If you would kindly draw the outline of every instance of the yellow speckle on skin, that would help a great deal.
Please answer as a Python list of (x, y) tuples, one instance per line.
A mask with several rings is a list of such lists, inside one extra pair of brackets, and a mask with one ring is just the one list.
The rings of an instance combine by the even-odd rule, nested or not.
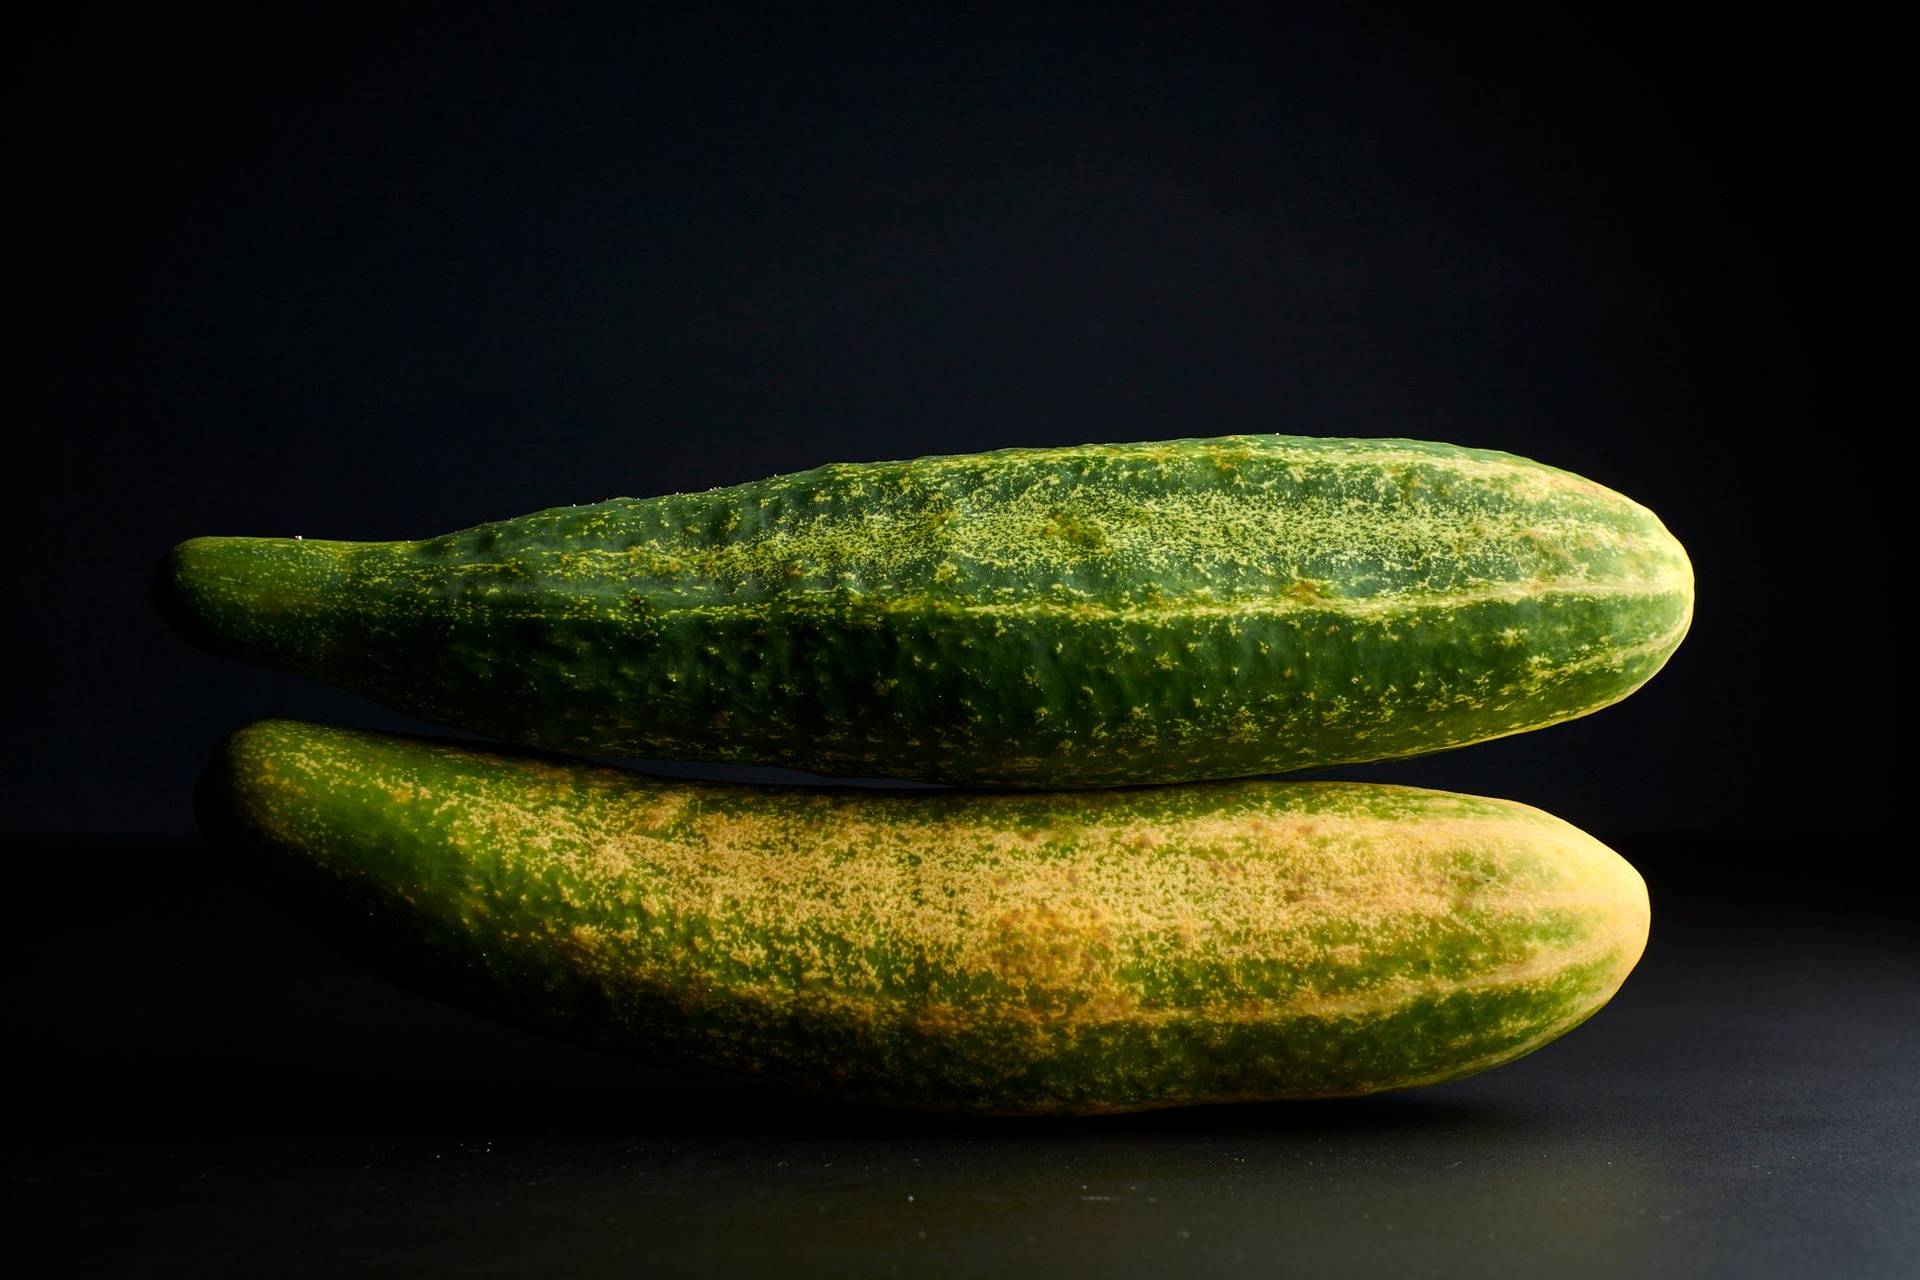
[[(1515, 802), (1373, 784), (1252, 782), (1046, 794), (860, 791), (682, 782), (549, 757), (272, 722), (234, 736), (218, 773), (235, 819), (277, 859), (307, 859), (330, 873), (306, 886), (321, 910), (328, 882), (347, 888), (334, 906), (363, 920), (372, 894), (390, 928), (430, 919), (442, 960), (478, 982), (508, 972), (594, 995), (569, 1031), (613, 1048), (667, 1054), (704, 1069), (796, 1082), (856, 1079), (905, 1101), (937, 1085), (943, 1105), (1096, 1110), (1171, 1104), (1201, 1078), (1212, 1100), (1233, 1095), (1235, 1071), (1252, 1097), (1302, 1092), (1315, 1076), (1288, 1075), (1326, 1034), (1357, 1035), (1326, 1062), (1399, 1046), (1365, 1037), (1381, 1014), (1448, 1000), (1451, 1044), (1372, 1088), (1448, 1078), (1516, 1056), (1577, 1023), (1610, 997), (1640, 955), (1649, 921), (1644, 883), (1619, 856), (1564, 822)], [(1062, 1063), (1098, 1061), (1116, 1044), (1131, 1045), (1111, 1080), (1070, 1073), (1071, 1090), (1034, 1086)], [(1501, 1028), (1473, 1011), (1533, 1008), (1524, 1024)], [(1223, 1060), (1215, 1046), (1252, 1041), (1266, 1050)]]
[[(838, 466), (728, 489), (559, 509), (418, 544), (338, 545), (383, 597), (421, 600), (417, 615), (383, 617), (397, 639), (456, 631), (473, 650), (438, 673), (395, 666), (362, 691), (428, 718), (448, 719), (484, 662), (495, 672), (481, 730), (586, 752), (787, 763), (849, 773), (888, 771), (938, 781), (1042, 786), (1162, 780), (1406, 755), (1573, 717), (1624, 695), (1658, 668), (1691, 619), (1692, 574), (1683, 550), (1647, 511), (1596, 485), (1511, 456), (1408, 441), (1350, 441), (1254, 436)], [(841, 714), (876, 678), (912, 673), (914, 716), (883, 712), (884, 726)], [(523, 682), (483, 651), (499, 635), (534, 636), (545, 664)], [(1427, 672), (1411, 635), (1436, 648), (1445, 629), (1471, 628), (1470, 659)], [(756, 711), (725, 722), (679, 687), (750, 690)], [(1396, 712), (1380, 703), (1383, 673), (1420, 692)], [(1019, 740), (1035, 724), (1027, 689), (1048, 689), (1049, 731)], [(842, 634), (862, 656), (809, 666)]]

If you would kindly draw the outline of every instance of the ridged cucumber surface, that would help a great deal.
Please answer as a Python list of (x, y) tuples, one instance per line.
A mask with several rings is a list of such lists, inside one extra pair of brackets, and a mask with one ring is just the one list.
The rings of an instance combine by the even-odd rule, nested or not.
[(211, 836), (288, 903), (376, 968), (444, 999), (579, 1042), (715, 1073), (876, 1103), (1001, 1113), (1097, 1113), (1205, 1102), (1358, 1094), (1454, 1079), (1520, 1057), (1582, 1022), (1610, 998), (1641, 954), (1650, 920), (1644, 882), (1617, 854), (1564, 822), (1518, 803), (1392, 786), (1261, 781), (1070, 793), (962, 793), (759, 787), (668, 780), (554, 758), (286, 722), (261, 722), (227, 741), (203, 781), (202, 812)]
[(1426, 753), (1561, 722), (1616, 702), (1654, 675), (1681, 641), (1693, 613), (1693, 574), (1684, 550), (1648, 509), (1583, 478), (1510, 455), (1423, 442), (1263, 436), (1037, 450), (838, 466), (701, 493), (550, 510), (419, 542), (357, 543), (270, 538), (200, 538), (178, 546), (160, 573), (160, 596), (177, 627), (204, 647), (330, 681), (431, 721), (538, 747), (641, 757), (741, 762), (975, 785), (1063, 788), (1232, 777)]

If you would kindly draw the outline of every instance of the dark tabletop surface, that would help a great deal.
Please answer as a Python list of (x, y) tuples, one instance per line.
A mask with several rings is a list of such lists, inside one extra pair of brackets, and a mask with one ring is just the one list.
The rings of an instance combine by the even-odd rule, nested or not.
[(1654, 882), (1655, 927), (1647, 958), (1615, 1002), (1587, 1026), (1522, 1062), (1455, 1085), (1357, 1101), (1193, 1109), (1090, 1121), (979, 1121), (909, 1116), (822, 1104), (645, 1069), (494, 1026), (419, 999), (358, 970), (261, 903), (208, 877), (195, 844), (18, 842), (4, 848), (15, 888), (5, 992), (15, 1067), (5, 1151), (6, 1267), (16, 1275), (75, 1271), (479, 1275), (578, 1272), (918, 1275), (1047, 1271), (1151, 1273), (1920, 1276), (1920, 948), (1886, 893), (1848, 904), (1782, 892), (1779, 877), (1712, 875), (1741, 856), (1738, 847), (1667, 841), (1646, 849), (1614, 842), (1640, 865), (1694, 868)]

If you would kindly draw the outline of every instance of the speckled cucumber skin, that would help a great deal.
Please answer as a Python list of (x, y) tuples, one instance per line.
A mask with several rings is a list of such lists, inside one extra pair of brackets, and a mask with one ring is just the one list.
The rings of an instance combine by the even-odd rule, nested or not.
[(1065, 788), (1232, 777), (1426, 753), (1561, 722), (1613, 703), (1652, 677), (1680, 642), (1691, 621), (1694, 577), (1683, 549), (1649, 510), (1582, 478), (1509, 455), (1420, 442), (1263, 436), (1007, 452), (822, 468), (710, 492), (551, 510), (420, 542), (368, 543), (203, 537), (177, 547), (160, 574), (160, 597), (181, 631), (205, 647), (333, 682), (425, 719), (526, 745), (627, 756), (754, 763), (972, 785)]
[(1009, 1114), (1113, 1112), (1205, 1102), (1347, 1095), (1446, 1081), (1513, 1060), (1579, 1024), (1611, 998), (1643, 950), (1650, 915), (1641, 877), (1606, 847), (1553, 816), (1510, 802), (1387, 785), (1231, 782), (1085, 793), (965, 793), (757, 787), (669, 780), (551, 757), (484, 751), (467, 745), (269, 721), (234, 735), (209, 767), (200, 796), (208, 833), (281, 898), (374, 967), (443, 999), (582, 1043), (696, 1069), (872, 1103)]

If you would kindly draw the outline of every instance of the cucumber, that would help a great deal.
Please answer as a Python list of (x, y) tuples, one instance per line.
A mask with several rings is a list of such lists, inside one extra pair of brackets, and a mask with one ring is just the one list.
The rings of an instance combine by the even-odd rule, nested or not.
[(970, 793), (762, 787), (659, 779), (604, 766), (445, 742), (269, 721), (242, 730), (220, 749), (202, 784), (202, 815), (210, 835), (269, 889), (374, 968), (445, 1000), (582, 1043), (694, 1069), (872, 1103), (1009, 1114), (1113, 1112), (1205, 1102), (1362, 1094), (1453, 1079), (1520, 1057), (1580, 1023), (1610, 999), (1642, 952), (1650, 920), (1644, 882), (1620, 857), (1565, 822), (1517, 803), (1394, 786), (1259, 781), (1069, 793)]
[(334, 682), (426, 720), (527, 745), (613, 755), (782, 765), (841, 775), (884, 775), (963, 785), (1063, 788), (1233, 777), (1427, 753), (1561, 722), (1616, 702), (1655, 674), (1682, 639), (1692, 617), (1693, 575), (1684, 550), (1650, 511), (1585, 479), (1509, 455), (1419, 442), (1266, 436), (1037, 450), (834, 467), (697, 494), (556, 509), (418, 542), (358, 543), (202, 537), (175, 548), (158, 578), (162, 603), (181, 631), (206, 648)]

